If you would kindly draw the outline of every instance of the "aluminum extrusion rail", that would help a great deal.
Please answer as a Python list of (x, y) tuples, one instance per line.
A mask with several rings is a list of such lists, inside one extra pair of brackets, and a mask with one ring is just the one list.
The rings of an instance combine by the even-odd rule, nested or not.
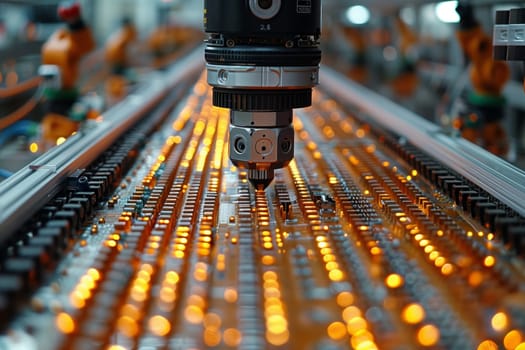
[(326, 67), (321, 68), (321, 84), (326, 91), (343, 102), (350, 103), (356, 106), (369, 118), (382, 127), (402, 137), (446, 166), (455, 171), (486, 191), (521, 215), (525, 215), (525, 172), (517, 168), (504, 160), (461, 138), (448, 136), (443, 129), (380, 95), (343, 77), (338, 73)]
[(17, 227), (30, 217), (43, 205), (55, 195), (61, 183), (76, 170), (86, 167), (115, 142), (124, 133), (139, 121), (143, 115), (156, 107), (161, 100), (180, 82), (199, 73), (204, 66), (202, 46), (177, 62), (164, 74), (156, 74), (148, 83), (143, 85), (117, 105), (103, 113), (103, 121), (88, 131), (79, 133), (71, 137), (63, 144), (54, 148), (37, 159), (0, 184), (0, 244), (10, 237)]

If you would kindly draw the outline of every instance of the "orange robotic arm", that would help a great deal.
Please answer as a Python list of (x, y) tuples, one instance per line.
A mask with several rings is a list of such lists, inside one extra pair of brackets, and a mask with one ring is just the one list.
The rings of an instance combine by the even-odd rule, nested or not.
[(80, 7), (77, 2), (73, 4), (67, 7), (63, 6), (59, 7), (59, 16), (68, 24), (67, 28), (63, 28), (56, 31), (43, 46), (42, 51), (42, 62), (46, 65), (55, 65), (59, 67), (61, 76), (62, 89), (74, 89), (78, 76), (78, 66), (81, 58), (94, 49), (95, 43), (90, 30), (83, 22), (80, 16)]
[(354, 53), (352, 60), (351, 65), (347, 74), (353, 80), (364, 84), (367, 78), (366, 57), (365, 58), (366, 50), (366, 41), (365, 36), (362, 29), (350, 27), (343, 27), (343, 33), (348, 41), (351, 43)]
[(348, 27), (344, 27), (343, 32), (345, 36), (352, 45), (353, 49), (357, 52), (359, 53), (363, 53), (365, 51), (366, 47), (366, 42), (363, 34), (361, 30), (356, 28)]
[(78, 130), (79, 121), (70, 117), (71, 108), (78, 98), (78, 92), (76, 85), (80, 60), (96, 46), (90, 30), (84, 23), (81, 16), (79, 3), (74, 3), (69, 5), (59, 6), (58, 13), (59, 17), (67, 23), (67, 27), (57, 30), (42, 47), (42, 62), (44, 66), (48, 65), (58, 67), (59, 79), (60, 86), (47, 87), (43, 93), (47, 97), (45, 106), (47, 112), (42, 121), (42, 138), (46, 145), (54, 144), (57, 139), (69, 137), (72, 133)]
[(106, 58), (107, 62), (112, 65), (116, 68), (122, 68), (126, 66), (127, 59), (127, 55), (126, 51), (128, 46), (136, 39), (137, 35), (136, 30), (134, 26), (129, 20), (125, 19), (122, 26), (120, 30), (113, 34), (109, 39), (106, 44), (105, 50)]
[(462, 50), (471, 63), (470, 78), (472, 89), (468, 94), (466, 100), (467, 109), (456, 119), (455, 126), (460, 129), (463, 137), (482, 146), (495, 154), (505, 156), (508, 150), (508, 142), (505, 131), (501, 123), (504, 116), (504, 109), (505, 100), (502, 94), (504, 86), (510, 77), (510, 70), (506, 62), (494, 61), (493, 54), (492, 38), (485, 34), (479, 23), (474, 17), (473, 9), (467, 2), (458, 6), (457, 11), (461, 18), (457, 37)]
[[(504, 86), (510, 77), (510, 70), (508, 66), (505, 62), (494, 60), (493, 53), (492, 38), (484, 33), (479, 23), (473, 19), (472, 14), (466, 15), (468, 20), (461, 25), (457, 33), (458, 40), (463, 51), (472, 63), (472, 67), (470, 73), (470, 77), (474, 90), (479, 94), (497, 96), (501, 95)], [(473, 11), (470, 9), (467, 10), (467, 6), (460, 6), (457, 11), (464, 16), (466, 11)]]
[(419, 83), (419, 79), (416, 70), (416, 58), (414, 50), (418, 41), (418, 37), (413, 31), (398, 15), (395, 19), (395, 24), (400, 37), (400, 40), (398, 44), (402, 60), (399, 75), (390, 81), (390, 85), (393, 90), (399, 97), (406, 98), (412, 96), (416, 89)]
[(400, 45), (401, 54), (405, 55), (409, 54), (409, 53), (418, 42), (418, 38), (408, 25), (398, 16), (397, 16), (395, 20), (396, 26), (401, 38)]
[(470, 78), (474, 89), (477, 93), (485, 95), (500, 95), (505, 84), (510, 79), (510, 70), (507, 64), (501, 61), (495, 61), (493, 58), (493, 52), (492, 39), (484, 33), (481, 27), (478, 24), (476, 27), (464, 30), (460, 29), (457, 34), (461, 47), (466, 55), (472, 63), (470, 74)]

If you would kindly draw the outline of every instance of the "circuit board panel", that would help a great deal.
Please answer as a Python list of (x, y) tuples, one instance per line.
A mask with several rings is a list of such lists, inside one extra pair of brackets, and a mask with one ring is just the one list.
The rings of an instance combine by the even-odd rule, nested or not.
[[(257, 191), (248, 183), (245, 172), (232, 166), (228, 158), (229, 111), (211, 106), (211, 91), (201, 77), (186, 100), (175, 108), (165, 123), (139, 147), (125, 147), (139, 142), (133, 134), (91, 171), (89, 190), (75, 194), (77, 206), (71, 206), (71, 197), (54, 204), (50, 222), (35, 235), (43, 244), (66, 226), (73, 230), (63, 247), (63, 258), (40, 278), (44, 282), (28, 300), (0, 340), (0, 347), (15, 348), (23, 343), (27, 348), (50, 349), (279, 349), (522, 349), (525, 345), (525, 261), (507, 243), (518, 235), (503, 229), (516, 220), (463, 179), (416, 150), (378, 133), (320, 90), (315, 92), (312, 107), (295, 112), (295, 158), (287, 168), (277, 171), (275, 181), (264, 191)], [(87, 210), (82, 204), (93, 200), (89, 193), (111, 186), (110, 194)], [(80, 207), (88, 223), (81, 226), (68, 212), (79, 214)], [(33, 276), (19, 281), (3, 274), (4, 281), (31, 283)], [(3, 286), (0, 295), (11, 296), (17, 289)], [(14, 310), (1, 303), (4, 312)]]

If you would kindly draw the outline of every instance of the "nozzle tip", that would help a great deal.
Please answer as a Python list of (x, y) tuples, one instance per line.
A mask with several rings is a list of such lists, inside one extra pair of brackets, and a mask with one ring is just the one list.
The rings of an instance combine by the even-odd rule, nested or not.
[(248, 179), (253, 186), (257, 190), (265, 190), (272, 181), (274, 177), (274, 170), (270, 168), (266, 169), (248, 169)]

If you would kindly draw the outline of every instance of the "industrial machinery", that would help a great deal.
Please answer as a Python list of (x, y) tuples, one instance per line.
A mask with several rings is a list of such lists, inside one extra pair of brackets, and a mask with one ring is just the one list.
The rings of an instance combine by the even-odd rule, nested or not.
[(85, 118), (87, 113), (76, 113), (72, 107), (78, 99), (79, 93), (76, 86), (78, 77), (79, 66), (81, 58), (95, 48), (95, 43), (90, 30), (82, 19), (80, 4), (75, 3), (59, 5), (58, 12), (59, 17), (65, 21), (67, 26), (56, 31), (42, 47), (42, 61), (41, 74), (46, 82), (44, 93), (47, 103), (47, 114), (42, 120), (42, 138), (45, 143), (54, 144), (60, 138), (66, 138), (78, 130), (79, 122)]
[[(249, 43), (218, 46), (208, 43), (140, 81), (132, 93), (106, 111), (86, 130), (79, 132), (0, 183), (0, 350), (164, 349), (321, 350), (359, 349), (406, 350), (524, 349), (525, 340), (525, 173), (463, 138), (449, 136), (446, 131), (323, 65), (318, 71), (322, 83), (311, 95), (311, 108), (293, 111), (294, 125), (269, 124), (264, 117), (284, 112), (273, 105), (285, 91), (305, 104), (310, 102), (310, 85), (289, 84), (273, 88), (267, 99), (251, 99), (265, 91), (236, 78), (232, 84), (220, 85), (219, 78), (235, 78), (237, 66), (209, 62), (222, 55), (239, 61), (248, 72), (247, 60), (262, 54)], [(293, 132), (295, 156), (273, 174), (278, 162), (249, 158), (229, 159), (229, 144), (249, 128), (271, 130), (275, 136)], [(319, 53), (311, 41), (305, 47), (295, 48), (285, 62), (294, 62), (303, 49), (302, 64)], [(247, 2), (249, 8), (291, 4), (315, 8), (312, 1), (272, 1)], [(269, 45), (270, 64), (251, 68), (278, 67), (294, 72), (296, 67), (271, 58), (276, 48)], [(220, 99), (237, 101), (232, 111), (214, 106)], [(269, 110), (245, 109), (262, 101)], [(235, 139), (228, 136), (232, 119), (245, 121), (231, 127)], [(318, 79), (316, 64), (307, 69)], [(246, 144), (259, 140), (247, 133)], [(212, 15), (208, 19), (209, 30), (214, 27)]]
[(418, 37), (410, 27), (400, 18), (398, 13), (395, 19), (395, 24), (400, 36), (399, 48), (401, 59), (399, 70), (395, 77), (390, 81), (390, 85), (395, 94), (399, 97), (406, 98), (412, 96), (417, 88), (419, 83), (416, 67), (417, 55), (417, 47)]
[(461, 112), (456, 121), (456, 127), (466, 139), (478, 144), (499, 156), (504, 156), (508, 153), (509, 143), (502, 122), (504, 115), (505, 100), (503, 96), (503, 89), (510, 76), (510, 70), (506, 62), (498, 61), (493, 58), (492, 40), (490, 36), (485, 34), (481, 25), (474, 16), (472, 5), (466, 3), (459, 5), (457, 10), (461, 17), (460, 25), (457, 34), (459, 42), (465, 54), (471, 62), (470, 77), (472, 88), (466, 99), (466, 109)]
[(213, 86), (213, 105), (231, 109), (230, 158), (234, 164), (248, 170), (248, 179), (257, 187), (263, 189), (272, 181), (275, 169), (287, 165), (294, 156), (293, 113), (291, 109), (310, 106), (311, 102), (311, 88), (318, 83), (318, 72), (321, 55), (319, 48), (321, 9), (321, 0), (292, 2), (277, 0), (253, 0), (247, 1), (211, 0), (205, 2), (205, 31), (210, 34), (207, 44), (205, 56), (207, 61), (208, 83)]
[(366, 83), (368, 76), (366, 64), (366, 37), (363, 33), (364, 29), (350, 26), (343, 26), (343, 32), (346, 40), (347, 40), (351, 43), (352, 47), (353, 54), (350, 61), (350, 65), (349, 70), (347, 74), (352, 80), (363, 84)]
[(326, 68), (321, 68), (322, 87), (313, 94), (313, 108), (295, 113), (296, 156), (263, 192), (249, 185), (247, 170), (232, 166), (227, 155), (229, 112), (212, 106), (212, 94), (203, 75), (202, 50), (197, 50), (163, 73), (138, 86), (134, 93), (106, 112), (89, 133), (75, 135), (0, 184), (0, 321), (2, 329), (0, 348), (47, 349), (409, 349), (517, 349), (524, 340), (524, 223), (525, 173), (461, 138), (449, 138), (440, 128)]
[[(523, 40), (522, 36), (523, 26), (525, 23), (525, 8), (515, 8), (510, 10), (504, 10), (496, 11), (493, 37), (494, 53), (493, 55), (496, 60), (525, 62), (525, 53), (522, 46)], [(524, 91), (525, 89), (525, 82), (524, 84)]]
[(129, 18), (124, 18), (119, 29), (107, 40), (105, 47), (105, 58), (110, 67), (112, 75), (108, 78), (106, 86), (106, 92), (108, 100), (115, 99), (119, 99), (125, 96), (127, 91), (126, 86), (128, 82), (126, 78), (126, 74), (130, 64), (129, 63), (130, 59), (128, 50), (131, 45), (137, 38), (137, 32), (135, 27)]

